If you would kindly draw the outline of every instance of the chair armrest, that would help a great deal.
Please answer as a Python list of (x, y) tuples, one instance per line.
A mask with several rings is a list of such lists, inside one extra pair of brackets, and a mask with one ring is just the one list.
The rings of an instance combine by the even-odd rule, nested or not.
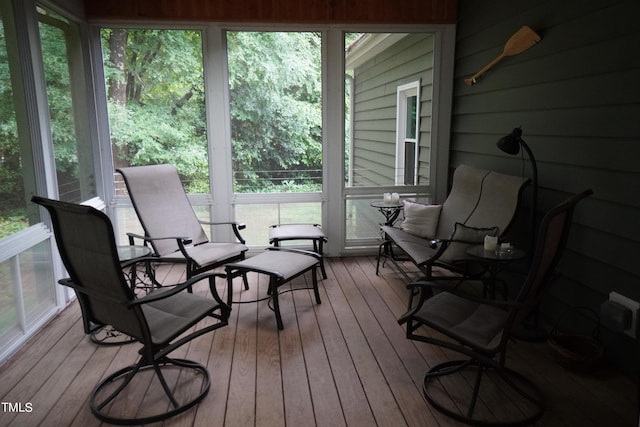
[[(145, 304), (164, 299), (183, 291), (189, 288), (201, 280), (219, 277), (225, 278), (227, 276), (223, 273), (213, 272), (207, 272), (194, 276), (186, 281), (175, 285), (167, 285), (162, 287), (163, 291), (159, 292), (153, 292), (144, 296), (144, 297), (133, 300), (130, 304), (132, 306)], [(223, 311), (232, 309), (221, 299), (217, 291), (215, 286), (211, 285), (210, 288), (213, 298), (221, 307)]]
[(126, 234), (128, 235), (130, 245), (134, 245), (134, 239), (142, 240), (146, 243), (158, 240), (174, 240), (178, 241), (178, 245), (183, 244), (190, 244), (192, 240), (190, 237), (180, 236), (153, 237), (149, 236), (145, 236), (130, 232)]
[(234, 234), (240, 243), (245, 244), (246, 240), (242, 237), (239, 231), (246, 229), (246, 224), (241, 222), (234, 221), (214, 222), (199, 220), (200, 224), (209, 225), (216, 225), (214, 226), (223, 225), (231, 225), (233, 230)]

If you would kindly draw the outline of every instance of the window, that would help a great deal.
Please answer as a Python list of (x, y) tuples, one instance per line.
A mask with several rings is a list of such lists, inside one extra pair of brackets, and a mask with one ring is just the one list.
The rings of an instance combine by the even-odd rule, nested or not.
[(417, 179), (419, 152), (419, 96), (420, 82), (418, 81), (399, 86), (397, 90), (397, 110), (396, 121), (397, 125), (396, 136), (396, 168), (395, 185), (418, 185)]
[(322, 191), (322, 171), (321, 34), (308, 32), (227, 32), (232, 157), (234, 189), (237, 193), (302, 192)]
[(268, 225), (283, 223), (322, 223), (320, 195), (323, 189), (322, 108), (322, 34), (314, 32), (265, 32), (231, 31), (226, 33), (228, 70), (229, 110), (231, 133), (233, 186), (236, 218), (247, 224), (246, 236), (249, 246), (263, 246), (268, 244)]
[[(101, 30), (114, 166), (168, 162), (176, 165), (193, 202), (218, 221), (234, 219), (248, 224), (243, 233), (250, 247), (267, 246), (268, 224), (288, 222), (312, 222), (332, 225), (327, 252), (340, 253), (352, 247), (370, 248), (379, 236), (379, 213), (369, 205), (386, 191), (425, 201), (431, 196), (437, 170), (446, 177), (449, 125), (446, 120), (451, 81), (442, 81), (442, 73), (452, 72), (452, 58), (441, 58), (442, 48), (452, 49), (454, 38), (451, 29), (402, 28), (401, 32), (346, 32), (334, 26), (304, 32), (283, 28), (270, 31), (249, 30), (240, 25), (207, 24), (199, 30), (127, 29), (110, 28)], [(128, 201), (117, 182), (115, 204), (121, 220), (129, 222), (136, 216), (124, 212)], [(398, 117), (398, 88), (402, 88), (402, 115)], [(135, 227), (124, 225), (118, 229), (130, 231)], [(445, 156), (436, 156), (439, 146)], [(436, 168), (436, 160), (446, 167)]]
[[(19, 134), (19, 128), (16, 116), (12, 78), (17, 78), (15, 69), (19, 68), (18, 54), (13, 44), (7, 42), (11, 34), (5, 35), (4, 19), (8, 19), (3, 5), (0, 9), (0, 240), (29, 226), (28, 204), (25, 198), (25, 189), (31, 189), (35, 179), (32, 172), (30, 172), (25, 161), (29, 162), (31, 158), (31, 150), (27, 136)], [(13, 48), (11, 58), (8, 50), (9, 46)]]
[[(438, 32), (405, 32), (401, 33), (345, 33), (345, 141), (346, 247), (371, 245), (380, 236), (379, 227), (382, 217), (369, 203), (381, 199), (384, 192), (398, 192), (404, 198), (430, 201), (432, 193), (432, 177), (435, 172), (432, 141), (433, 106), (439, 94), (436, 83), (439, 77), (436, 59), (441, 36)], [(444, 139), (442, 147), (448, 143)]]
[(126, 242), (125, 232), (140, 232), (141, 227), (126, 195), (125, 186), (121, 176), (114, 171), (120, 167), (167, 163), (174, 165), (177, 169), (187, 193), (191, 195), (197, 215), (203, 220), (209, 220), (210, 189), (202, 44), (202, 36), (200, 30), (135, 29), (110, 28), (101, 30), (102, 47), (113, 164), (116, 213), (120, 241)]
[[(101, 30), (114, 170), (119, 167), (166, 163), (172, 163), (178, 170), (189, 194), (209, 194), (209, 176), (204, 91), (204, 79), (201, 32), (196, 30), (133, 29), (114, 28)], [(122, 190), (123, 186), (116, 182), (116, 191)]]
[[(346, 144), (348, 162), (347, 187), (372, 187), (406, 185), (429, 185), (430, 145), (430, 127), (431, 111), (427, 108), (421, 108), (422, 103), (429, 105), (433, 100), (434, 60), (435, 35), (431, 33), (366, 33), (357, 35), (349, 34), (345, 35), (345, 65), (347, 77), (346, 100), (347, 116), (346, 121), (350, 130)], [(425, 124), (422, 129), (418, 126), (422, 120)], [(391, 93), (389, 87), (398, 88)]]
[(85, 70), (80, 46), (79, 29), (76, 24), (53, 12), (39, 7), (37, 8), (48, 104), (58, 186), (58, 196), (60, 200), (72, 202), (81, 202), (96, 196), (96, 179), (93, 166), (93, 148), (90, 144), (88, 110), (86, 98)]

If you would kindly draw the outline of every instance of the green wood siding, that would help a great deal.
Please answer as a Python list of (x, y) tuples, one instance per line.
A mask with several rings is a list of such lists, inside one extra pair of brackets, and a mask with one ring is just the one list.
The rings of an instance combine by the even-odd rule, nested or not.
[[(524, 139), (532, 149), (538, 161), (540, 186), (538, 216), (569, 194), (591, 187), (596, 194), (582, 203), (576, 213), (567, 251), (559, 267), (562, 276), (542, 305), (547, 320), (552, 322), (569, 307), (585, 305), (597, 310), (610, 291), (616, 291), (635, 300), (640, 300), (640, 274), (637, 268), (640, 250), (640, 66), (640, 3), (636, 0), (567, 0), (562, 2), (535, 0), (516, 2), (501, 0), (492, 2), (490, 8), (483, 2), (461, 0), (459, 4), (460, 16), (457, 32), (451, 167), (464, 163), (514, 174), (521, 173), (523, 163), (520, 157), (507, 155), (496, 149), (495, 142), (515, 127), (522, 126)], [(541, 35), (542, 41), (520, 55), (505, 58), (469, 88), (463, 79), (472, 75), (500, 54), (507, 39), (523, 25), (529, 25)], [(634, 376), (638, 373), (638, 341), (623, 335), (605, 332), (606, 355)], [(589, 325), (585, 319), (582, 326), (587, 330)], [(526, 170), (529, 174), (529, 162), (525, 159)]]
[(410, 34), (383, 52), (354, 70), (355, 89), (354, 134), (354, 157), (353, 161), (354, 175), (353, 186), (364, 186), (394, 185), (396, 145), (396, 119), (397, 87), (421, 79), (420, 130), (420, 147), (419, 184), (424, 185), (429, 184), (429, 159), (431, 139), (431, 107), (433, 72), (433, 56), (434, 42), (432, 34)]

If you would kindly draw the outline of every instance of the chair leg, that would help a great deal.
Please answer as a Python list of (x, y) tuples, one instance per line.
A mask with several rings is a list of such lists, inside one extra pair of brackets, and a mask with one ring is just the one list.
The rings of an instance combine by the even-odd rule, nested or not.
[(280, 331), (284, 329), (279, 306), (279, 293), (277, 287), (278, 287), (278, 283), (277, 279), (273, 275), (270, 277), (268, 293), (271, 295), (271, 299), (273, 302), (273, 308), (276, 318), (277, 327)]
[(317, 276), (317, 269), (315, 265), (313, 268), (312, 266), (312, 281), (315, 298), (317, 304), (321, 304), (320, 296), (319, 292)]
[[(379, 275), (379, 270), (380, 266), (381, 258), (386, 255), (388, 252), (389, 241), (385, 241), (379, 245), (377, 258), (376, 267), (376, 275)], [(384, 249), (384, 256), (383, 254), (383, 248)]]

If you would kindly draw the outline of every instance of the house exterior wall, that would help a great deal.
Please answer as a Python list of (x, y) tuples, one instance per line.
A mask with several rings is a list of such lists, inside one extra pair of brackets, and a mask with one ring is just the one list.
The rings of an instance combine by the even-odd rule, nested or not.
[[(561, 276), (542, 305), (543, 318), (551, 324), (570, 307), (587, 306), (597, 311), (611, 290), (640, 301), (640, 273), (637, 267), (640, 250), (640, 120), (640, 27), (637, 22), (640, 11), (638, 0), (569, 0), (558, 2), (531, 0), (517, 2), (496, 0), (489, 7), (483, 2), (460, 0), (457, 34), (452, 129), (451, 167), (464, 163), (519, 175), (523, 167), (522, 158), (501, 153), (496, 147), (496, 141), (516, 127), (522, 126), (523, 138), (537, 157), (540, 183), (538, 217), (568, 194), (591, 188), (596, 194), (581, 204), (577, 210), (567, 249), (558, 269)], [(463, 82), (500, 54), (506, 40), (523, 25), (529, 25), (541, 35), (542, 41), (520, 55), (505, 58), (470, 87)], [(638, 341), (604, 329), (605, 355), (634, 376), (638, 374)], [(584, 317), (576, 327), (582, 327), (584, 333), (590, 333), (594, 325)], [(529, 163), (525, 156), (525, 172), (529, 173)]]
[(434, 35), (425, 33), (408, 35), (372, 59), (364, 63), (354, 70), (355, 89), (354, 93), (353, 186), (395, 186), (397, 86), (420, 80), (420, 120), (418, 185), (429, 185), (429, 163), (431, 143), (431, 108), (433, 88), (433, 63)]

